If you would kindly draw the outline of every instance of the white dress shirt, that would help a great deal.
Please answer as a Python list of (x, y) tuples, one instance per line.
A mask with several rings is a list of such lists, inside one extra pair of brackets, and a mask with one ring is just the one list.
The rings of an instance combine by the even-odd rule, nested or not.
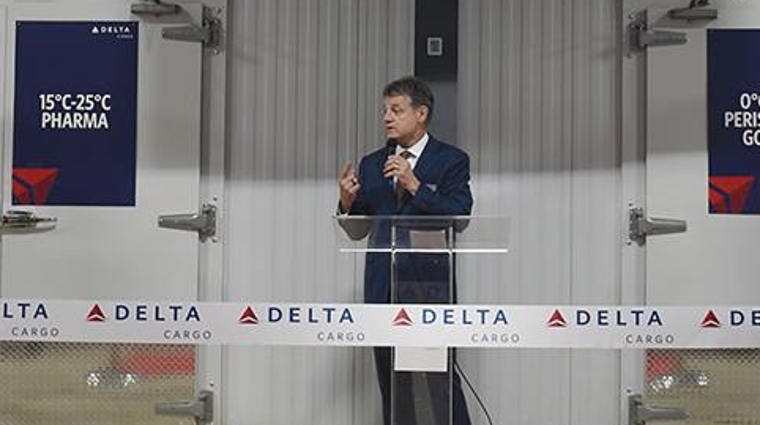
[(418, 160), (422, 154), (429, 140), (429, 136), (427, 132), (417, 142), (408, 149), (403, 148), (401, 145), (397, 145), (395, 154), (398, 155), (405, 150), (409, 151), (413, 156), (407, 159), (410, 164), (411, 168), (414, 169)]

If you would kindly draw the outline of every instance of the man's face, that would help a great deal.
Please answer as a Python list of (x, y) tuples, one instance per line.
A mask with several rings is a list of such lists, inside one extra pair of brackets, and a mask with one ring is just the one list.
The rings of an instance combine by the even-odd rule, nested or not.
[(387, 137), (397, 139), (402, 146), (406, 143), (412, 143), (423, 134), (426, 128), (427, 108), (424, 106), (414, 107), (411, 102), (411, 98), (407, 95), (385, 96), (383, 106), (383, 118)]

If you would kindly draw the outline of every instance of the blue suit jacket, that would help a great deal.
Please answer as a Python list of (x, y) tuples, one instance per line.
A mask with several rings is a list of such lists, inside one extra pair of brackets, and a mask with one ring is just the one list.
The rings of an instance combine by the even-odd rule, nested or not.
[[(413, 171), (422, 184), (414, 196), (408, 193), (398, 202), (392, 179), (385, 179), (382, 170), (388, 155), (387, 147), (377, 150), (364, 157), (359, 166), (360, 190), (349, 212), (352, 215), (470, 215), (473, 202), (469, 184), (470, 179), (469, 158), (465, 152), (430, 136), (429, 140)], [(446, 302), (454, 296), (448, 293), (448, 256), (439, 254), (397, 254), (397, 278), (399, 282), (399, 293), (403, 292), (402, 283), (410, 283), (409, 288), (424, 288), (424, 294), (411, 295), (406, 299), (399, 298), (399, 302)], [(390, 255), (383, 253), (367, 253), (364, 280), (365, 303), (386, 303), (390, 301)], [(368, 244), (378, 246), (387, 246), (390, 239), (390, 230), (386, 222), (373, 227)], [(398, 236), (403, 239), (403, 231)]]

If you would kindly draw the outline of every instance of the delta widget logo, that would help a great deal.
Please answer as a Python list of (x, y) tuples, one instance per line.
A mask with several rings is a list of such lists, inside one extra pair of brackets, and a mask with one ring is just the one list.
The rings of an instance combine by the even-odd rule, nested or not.
[(88, 322), (106, 322), (106, 317), (103, 312), (101, 308), (98, 304), (95, 304), (90, 310), (87, 315), (86, 320)]
[(709, 207), (711, 213), (736, 214), (743, 213), (755, 180), (755, 176), (711, 176), (709, 179)]
[(393, 320), (393, 326), (412, 326), (413, 322), (405, 309), (401, 308)]
[(44, 205), (59, 174), (59, 170), (55, 168), (14, 168), (12, 174), (12, 196), (14, 205)]
[(705, 315), (701, 322), (701, 328), (721, 328), (721, 322), (713, 311), (714, 310), (709, 310)]
[(253, 309), (249, 305), (242, 313), (239, 319), (238, 323), (244, 325), (255, 325), (259, 323), (259, 320)]
[(547, 321), (547, 326), (551, 328), (563, 328), (567, 327), (567, 323), (565, 319), (558, 309), (555, 309)]
[(132, 34), (132, 30), (129, 25), (117, 24), (109, 24), (105, 25), (95, 25), (91, 28), (90, 33), (94, 35), (108, 34), (121, 35), (127, 35)]

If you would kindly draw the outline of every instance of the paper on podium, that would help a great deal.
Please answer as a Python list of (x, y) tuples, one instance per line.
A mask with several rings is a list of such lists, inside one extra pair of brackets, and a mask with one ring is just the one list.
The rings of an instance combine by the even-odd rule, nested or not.
[(406, 372), (416, 371), (439, 372), (446, 372), (448, 369), (448, 349), (445, 347), (395, 347), (394, 370)]

